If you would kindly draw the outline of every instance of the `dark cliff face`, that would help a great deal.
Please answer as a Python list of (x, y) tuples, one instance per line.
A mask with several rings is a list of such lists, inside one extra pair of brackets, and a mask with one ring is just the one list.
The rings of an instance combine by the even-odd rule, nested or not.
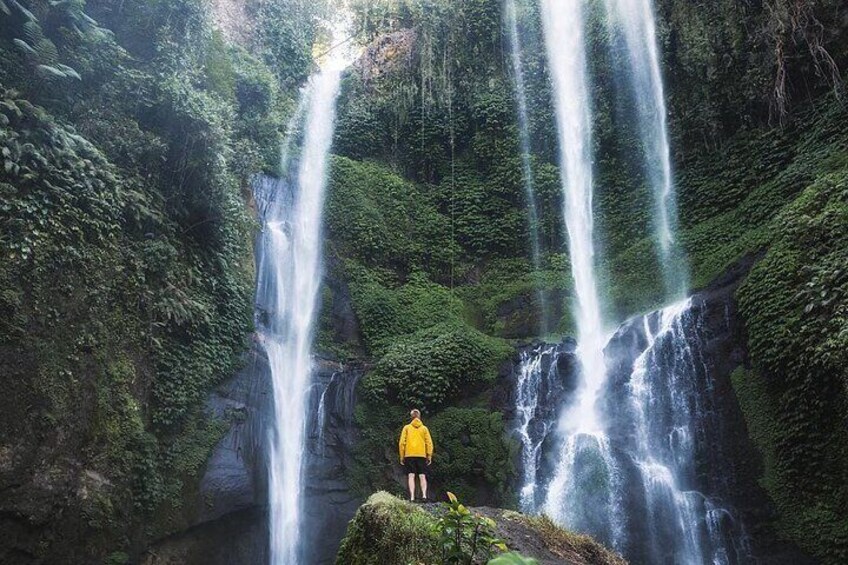
[(144, 554), (142, 562), (148, 565), (187, 563), (192, 564), (260, 563), (267, 561), (267, 440), (273, 400), (267, 359), (260, 347), (253, 347), (248, 365), (234, 377), (217, 388), (207, 401), (207, 409), (218, 418), (228, 417), (233, 424), (218, 443), (208, 461), (193, 503), (187, 506), (187, 528), (152, 545)]
[[(271, 404), (273, 398), (267, 358), (258, 346), (252, 351), (249, 365), (233, 378), (219, 387), (207, 402), (208, 409), (217, 417), (229, 419), (232, 423), (224, 438), (217, 444), (208, 462), (195, 499), (186, 512), (187, 528), (155, 543), (144, 554), (142, 562), (148, 565), (262, 563), (268, 560), (267, 466), (268, 462), (268, 436), (273, 412)], [(308, 431), (309, 456), (304, 463), (305, 490), (304, 527), (305, 563), (331, 563), (348, 522), (361, 501), (350, 493), (345, 480), (345, 470), (350, 461), (356, 441), (356, 431), (353, 425), (353, 410), (356, 400), (355, 389), (362, 371), (331, 361), (316, 358), (310, 402), (310, 420)]]
[(349, 367), (324, 361), (314, 381), (311, 406), (313, 415), (308, 431), (309, 458), (305, 463), (304, 473), (305, 483), (304, 533), (305, 563), (310, 564), (333, 563), (340, 543), (348, 523), (363, 500), (350, 489), (348, 477), (359, 436), (353, 419), (356, 402), (356, 387), (362, 375), (360, 367)]

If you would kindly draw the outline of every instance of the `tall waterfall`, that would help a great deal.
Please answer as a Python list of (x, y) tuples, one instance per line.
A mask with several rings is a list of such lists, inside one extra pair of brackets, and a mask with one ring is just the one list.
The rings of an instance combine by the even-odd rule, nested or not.
[(677, 212), (667, 127), (667, 114), (656, 33), (656, 27), (651, 0), (605, 0), (609, 26), (613, 33), (620, 29), (627, 51), (628, 69), (641, 137), (645, 168), (654, 196), (654, 237), (658, 251), (658, 258), (663, 271), (666, 294), (677, 301), (684, 296), (688, 286), (687, 268), (676, 242)]
[[(531, 163), (530, 152), (531, 148), (524, 76), (521, 57), (522, 46), (518, 30), (518, 20), (516, 10), (516, 0), (505, 0), (504, 6), (511, 63), (514, 75), (519, 127), (519, 138), (521, 155), (522, 173), (528, 209), (532, 258), (534, 270), (539, 271), (541, 266), (541, 252), (539, 234), (539, 217), (536, 203), (535, 184)], [(537, 293), (541, 315), (540, 322), (540, 334), (544, 335), (553, 329), (550, 325), (550, 315), (546, 299), (543, 291), (538, 288)]]
[(593, 192), (591, 116), (584, 37), (583, 2), (579, 0), (543, 0), (541, 5), (546, 48), (553, 85), (560, 153), (561, 177), (564, 193), (564, 212), (576, 302), (574, 317), (577, 328), (577, 355), (580, 362), (582, 376), (572, 402), (565, 407), (559, 421), (561, 442), (558, 466), (548, 488), (544, 509), (553, 518), (574, 528), (591, 532), (605, 539), (617, 539), (616, 507), (611, 488), (597, 489), (596, 484), (615, 482), (615, 472), (603, 423), (597, 408), (597, 402), (605, 381), (606, 372), (603, 351), (605, 340), (594, 270)]
[[(269, 473), (270, 538), (271, 562), (277, 565), (291, 565), (301, 562), (302, 470), (304, 457), (307, 401), (311, 369), (310, 355), (317, 298), (321, 277), (321, 222), (329, 152), (332, 140), (336, 99), (340, 82), (340, 70), (325, 70), (314, 76), (304, 94), (308, 97), (305, 114), (305, 126), (295, 180), (260, 179), (257, 186), (257, 199), (261, 204), (263, 229), (258, 246), (257, 303), (259, 333), (268, 356), (272, 379), (275, 421), (270, 438)], [(290, 140), (285, 140), (283, 159), (288, 162)], [(283, 162), (281, 169), (287, 170), (289, 163)]]

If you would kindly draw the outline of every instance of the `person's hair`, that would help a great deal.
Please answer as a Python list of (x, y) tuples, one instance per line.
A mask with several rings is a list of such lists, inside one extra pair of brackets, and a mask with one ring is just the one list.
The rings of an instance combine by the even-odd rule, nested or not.
[(421, 414), (419, 410), (417, 409), (412, 409), (410, 413), (410, 416), (413, 418), (420, 418), (421, 416)]

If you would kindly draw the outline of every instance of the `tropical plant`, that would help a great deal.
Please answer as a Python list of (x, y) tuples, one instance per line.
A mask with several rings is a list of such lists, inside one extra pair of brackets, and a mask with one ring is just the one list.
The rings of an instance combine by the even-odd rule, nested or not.
[(515, 552), (510, 552), (498, 556), (490, 560), (487, 565), (538, 565), (538, 561), (535, 559), (525, 557)]
[(439, 519), (434, 528), (439, 538), (439, 545), (442, 555), (442, 563), (469, 565), (479, 558), (490, 559), (496, 550), (504, 552), (508, 549), (503, 540), (499, 539), (496, 534), (494, 521), (490, 518), (472, 512), (462, 504), (452, 492), (447, 492), (449, 502), (445, 503), (446, 513)]

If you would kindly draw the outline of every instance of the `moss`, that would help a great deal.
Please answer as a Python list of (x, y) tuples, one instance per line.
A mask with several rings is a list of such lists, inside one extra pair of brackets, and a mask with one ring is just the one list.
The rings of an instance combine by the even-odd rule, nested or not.
[(436, 521), (434, 517), (408, 502), (402, 501), (385, 492), (376, 492), (359, 509), (350, 523), (345, 537), (342, 541), (336, 561), (338, 565), (354, 563), (364, 565), (405, 565), (409, 563), (432, 563), (437, 561), (439, 554), (438, 540), (434, 528)]
[(848, 273), (844, 270), (848, 260), (848, 162), (841, 171), (817, 178), (776, 220), (768, 253), (752, 270), (738, 292), (739, 305), (748, 330), (750, 352), (756, 372), (745, 376), (736, 375), (735, 383), (745, 415), (767, 463), (763, 484), (778, 506), (780, 530), (812, 554), (829, 563), (843, 562), (848, 556), (848, 487), (843, 479), (848, 471), (848, 430), (832, 423), (848, 419)]
[[(362, 505), (349, 525), (336, 560), (338, 565), (351, 563), (362, 564), (407, 565), (411, 563), (442, 563), (441, 549), (435, 528), (437, 517), (443, 509), (429, 505), (423, 509), (394, 497), (386, 492), (376, 492)], [(536, 550), (562, 562), (604, 565), (624, 565), (625, 561), (587, 536), (571, 533), (560, 528), (544, 516), (532, 517), (517, 513), (489, 508), (469, 508), (473, 513), (493, 519), (497, 536), (513, 543), (523, 552)]]
[(584, 562), (600, 565), (622, 565), (626, 563), (621, 557), (605, 548), (592, 538), (586, 535), (573, 533), (557, 526), (546, 516), (529, 516), (517, 514), (504, 515), (504, 518), (521, 521), (536, 532), (547, 549), (562, 559), (572, 559), (576, 557)]
[(479, 504), (487, 503), (505, 507), (514, 507), (516, 502), (514, 486), (518, 477), (513, 463), (518, 447), (513, 441), (507, 438), (502, 414), (482, 408), (448, 408), (433, 417), (429, 422), (429, 428), (437, 444), (438, 452), (433, 468), (433, 483), (455, 493), (460, 499)]

